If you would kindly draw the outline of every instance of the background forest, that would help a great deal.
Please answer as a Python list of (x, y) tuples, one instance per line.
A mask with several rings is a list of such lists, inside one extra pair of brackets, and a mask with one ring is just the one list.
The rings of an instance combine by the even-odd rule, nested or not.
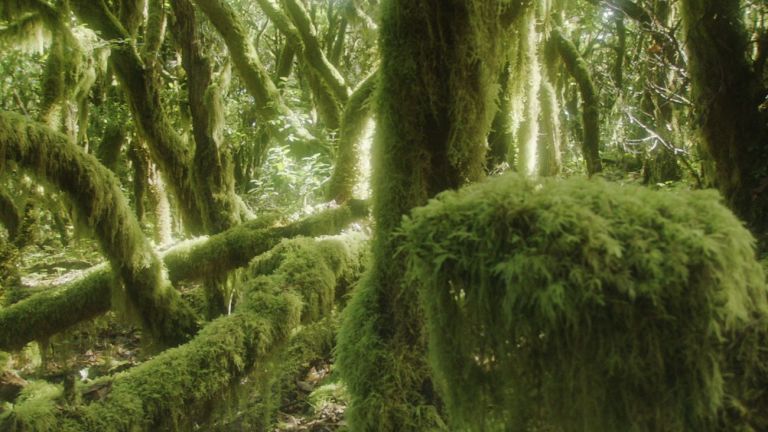
[(768, 251), (768, 2), (753, 0), (0, 0), (0, 239), (0, 431), (336, 431), (768, 431), (768, 289), (763, 267)]

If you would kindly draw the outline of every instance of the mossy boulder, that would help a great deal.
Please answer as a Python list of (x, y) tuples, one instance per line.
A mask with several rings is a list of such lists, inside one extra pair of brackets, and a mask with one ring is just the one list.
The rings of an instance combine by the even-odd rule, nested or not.
[[(757, 342), (735, 336), (768, 315), (764, 274), (754, 256), (752, 236), (712, 191), (662, 192), (596, 180), (533, 180), (511, 174), (439, 196), (404, 220), (401, 233), (410, 278), (418, 285), (427, 319), (431, 365), (455, 430), (684, 431), (715, 430), (725, 402), (742, 395), (729, 394), (732, 365), (725, 348), (740, 340), (738, 352), (758, 352)], [(753, 365), (740, 364), (741, 374)]]

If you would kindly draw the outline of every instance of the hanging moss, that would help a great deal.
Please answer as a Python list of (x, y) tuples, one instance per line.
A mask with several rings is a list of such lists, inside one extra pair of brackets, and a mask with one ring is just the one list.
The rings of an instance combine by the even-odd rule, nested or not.
[(511, 74), (509, 61), (503, 68), (499, 78), (499, 93), (497, 99), (498, 108), (492, 122), (491, 130), (488, 137), (488, 143), (489, 147), (486, 164), (486, 171), (492, 172), (509, 160), (509, 166), (515, 169), (516, 167), (515, 161), (516, 151), (514, 144), (513, 121), (512, 117), (513, 101), (510, 93), (511, 89), (510, 78)]
[(243, 379), (234, 401), (234, 407), (225, 405), (216, 409), (223, 408), (220, 417), (203, 426), (207, 430), (213, 432), (227, 432), (235, 430), (267, 431), (275, 424), (278, 410), (285, 401), (303, 397), (297, 394), (296, 380), (303, 379), (313, 362), (330, 358), (335, 342), (335, 336), (339, 325), (334, 317), (328, 317), (320, 321), (304, 326), (286, 342), (285, 346), (279, 347), (245, 379)]
[[(726, 400), (738, 400), (747, 394), (726, 394), (734, 368), (725, 361), (726, 343), (768, 316), (768, 299), (763, 271), (754, 258), (753, 238), (713, 192), (655, 192), (647, 189), (579, 179), (535, 182), (516, 176), (506, 176), (456, 192), (443, 193), (429, 205), (415, 210), (403, 223), (402, 237), (411, 280), (420, 286), (429, 329), (431, 362), (455, 430), (523, 430), (533, 422), (566, 431), (715, 431), (717, 415)], [(760, 344), (746, 339), (736, 349), (746, 357), (760, 355)], [(752, 371), (757, 364), (739, 363), (738, 369)]]

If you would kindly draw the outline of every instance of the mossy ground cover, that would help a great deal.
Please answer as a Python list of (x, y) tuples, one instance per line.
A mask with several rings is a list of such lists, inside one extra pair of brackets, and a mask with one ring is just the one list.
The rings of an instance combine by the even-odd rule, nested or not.
[[(335, 298), (335, 286), (345, 286), (359, 274), (362, 254), (365, 248), (365, 236), (354, 234), (319, 240), (300, 238), (284, 242), (262, 259), (270, 263), (267, 274), (262, 274), (255, 262), (254, 276), (244, 289), (235, 311), (208, 324), (189, 343), (166, 351), (132, 369), (97, 381), (91, 386), (100, 386), (103, 390), (93, 401), (63, 400), (59, 393), (46, 392), (38, 396), (21, 398), (0, 416), (0, 427), (21, 431), (55, 430), (66, 431), (189, 430), (197, 423), (204, 424), (213, 404), (226, 396), (230, 388), (251, 371), (266, 364), (284, 349), (290, 360), (266, 372), (268, 388), (273, 384), (281, 390), (286, 372), (282, 366), (294, 370), (298, 367), (295, 357), (308, 356), (307, 351), (320, 351), (329, 349), (300, 342), (310, 330), (296, 333), (302, 322), (307, 324), (330, 315), (331, 309), (326, 300)], [(275, 401), (267, 400), (263, 411), (266, 419), (277, 406)], [(322, 340), (310, 340), (322, 345)]]
[(765, 373), (764, 335), (768, 307), (764, 274), (754, 255), (752, 237), (735, 216), (721, 204), (716, 193), (708, 191), (668, 193), (592, 180), (533, 180), (511, 175), (440, 195), (427, 206), (414, 210), (402, 225), (401, 236), (410, 279), (419, 286), (427, 321), (431, 364), (454, 430), (527, 430), (536, 424), (562, 431), (684, 431), (737, 430), (722, 418), (726, 407), (741, 405), (744, 418), (758, 416), (761, 408), (753, 406), (760, 370)]

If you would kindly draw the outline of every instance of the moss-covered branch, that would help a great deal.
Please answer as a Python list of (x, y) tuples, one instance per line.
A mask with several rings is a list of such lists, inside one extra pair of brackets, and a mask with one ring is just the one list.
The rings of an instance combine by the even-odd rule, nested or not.
[(306, 67), (307, 79), (313, 94), (318, 113), (327, 127), (331, 129), (337, 129), (340, 123), (341, 107), (346, 101), (348, 96), (345, 82), (333, 65), (328, 61), (317, 40), (314, 28), (302, 5), (295, 8), (295, 14), (287, 14), (272, 0), (257, 0), (261, 8), (278, 30), (284, 35), (291, 46), (296, 48)]
[[(256, 51), (252, 44), (247, 28), (227, 0), (194, 0), (194, 2), (212, 23), (226, 44), (237, 72), (243, 81), (247, 90), (255, 100), (255, 111), (264, 126), (274, 137), (284, 137), (291, 133), (303, 141), (312, 142), (313, 138), (302, 126), (295, 122), (295, 117), (290, 109), (285, 103), (277, 87), (262, 64)], [(281, 128), (278, 124), (282, 122), (287, 122), (289, 128)]]
[(573, 42), (563, 36), (559, 30), (553, 29), (550, 34), (567, 69), (579, 86), (582, 102), (581, 112), (583, 127), (583, 135), (582, 148), (588, 174), (592, 175), (602, 171), (602, 166), (599, 153), (600, 139), (599, 104), (598, 94), (594, 84), (587, 64), (581, 56)]
[(13, 161), (53, 184), (67, 194), (74, 207), (92, 228), (104, 253), (110, 261), (115, 272), (122, 280), (127, 298), (139, 315), (144, 326), (161, 341), (168, 344), (180, 343), (196, 331), (196, 323), (191, 311), (187, 308), (162, 272), (162, 263), (144, 236), (136, 219), (133, 215), (114, 175), (94, 158), (72, 143), (64, 136), (40, 124), (34, 123), (19, 115), (2, 112), (0, 116), (0, 153), (3, 163)]
[[(267, 217), (248, 222), (215, 236), (185, 242), (166, 251), (163, 257), (171, 280), (178, 281), (220, 276), (235, 268), (244, 266), (254, 257), (270, 250), (284, 238), (301, 235), (310, 236), (337, 234), (341, 229), (353, 221), (365, 217), (367, 213), (367, 206), (354, 202), (349, 205), (323, 212), (289, 224), (273, 226), (275, 219)], [(0, 350), (19, 349), (32, 340), (47, 338), (76, 324), (108, 311), (110, 307), (110, 289), (112, 277), (109, 268), (98, 267), (89, 271), (87, 275), (54, 291), (38, 294), (6, 308), (0, 309)]]
[(116, 283), (108, 265), (100, 265), (89, 270), (87, 274), (64, 286), (37, 294), (0, 310), (0, 350), (17, 350), (22, 348), (28, 343), (35, 340), (44, 340), (68, 328), (86, 320), (97, 317), (110, 309), (112, 287)]
[(334, 200), (338, 203), (343, 203), (352, 198), (353, 190), (358, 180), (359, 174), (358, 170), (360, 154), (359, 145), (367, 123), (371, 116), (371, 104), (378, 77), (378, 69), (369, 75), (354, 91), (347, 102), (342, 116), (339, 134), (337, 154), (333, 172), (329, 181), (328, 192), (328, 198)]
[[(265, 361), (273, 351), (288, 339), (291, 333), (313, 307), (316, 298), (324, 292), (333, 292), (340, 280), (357, 272), (364, 239), (358, 235), (348, 235), (340, 238), (323, 240), (299, 239), (289, 241), (284, 247), (291, 252), (284, 254), (273, 275), (255, 278), (246, 289), (243, 301), (232, 315), (215, 320), (187, 345), (169, 350), (133, 369), (111, 379), (105, 399), (59, 411), (52, 406), (51, 414), (57, 417), (59, 431), (146, 431), (162, 429), (185, 430), (196, 421), (193, 408), (200, 407), (218, 397), (256, 365)], [(19, 426), (24, 424), (24, 406), (21, 404), (5, 416)], [(329, 311), (323, 311), (322, 316), (327, 316)], [(310, 322), (320, 318), (312, 316)]]
[(364, 217), (368, 209), (356, 202), (350, 205), (325, 211), (296, 222), (276, 227), (264, 226), (259, 220), (242, 224), (222, 233), (206, 239), (192, 240), (175, 247), (165, 254), (164, 259), (171, 280), (198, 279), (208, 275), (221, 274), (245, 265), (255, 256), (272, 248), (282, 239), (299, 235), (314, 236), (334, 233), (338, 232), (354, 220)]
[(326, 57), (319, 43), (314, 26), (311, 21), (309, 15), (301, 2), (296, 0), (282, 0), (285, 9), (296, 27), (300, 37), (303, 48), (302, 53), (308, 65), (318, 74), (324, 85), (328, 86), (331, 92), (338, 103), (343, 105), (347, 100), (349, 93), (346, 83), (343, 77), (333, 65)]

